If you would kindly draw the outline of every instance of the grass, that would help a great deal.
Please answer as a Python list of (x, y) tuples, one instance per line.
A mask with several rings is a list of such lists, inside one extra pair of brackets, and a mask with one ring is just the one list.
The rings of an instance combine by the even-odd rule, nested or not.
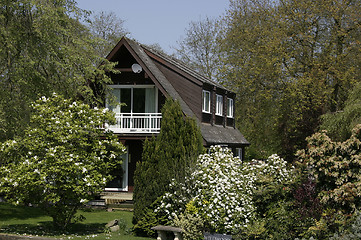
[[(68, 232), (60, 232), (52, 227), (52, 219), (44, 214), (44, 212), (37, 208), (33, 207), (15, 206), (5, 203), (0, 203), (0, 233), (6, 233), (23, 235), (44, 236), (52, 238), (65, 239), (93, 239), (98, 240), (102, 239), (129, 240), (148, 240), (152, 238), (148, 238), (136, 237), (131, 234), (130, 230), (132, 226), (132, 212), (124, 211), (120, 211), (108, 212), (105, 210), (84, 209), (77, 212), (86, 218), (83, 222), (71, 225), (67, 231)], [(105, 228), (105, 226), (110, 220), (119, 219), (120, 223), (121, 231), (113, 233), (109, 233)]]

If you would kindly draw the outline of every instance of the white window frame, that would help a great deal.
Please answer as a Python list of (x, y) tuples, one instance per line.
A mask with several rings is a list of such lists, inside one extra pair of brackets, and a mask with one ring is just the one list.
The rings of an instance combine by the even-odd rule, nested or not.
[(223, 96), (221, 95), (216, 94), (216, 112), (215, 114), (219, 116), (223, 116)]
[(243, 151), (243, 149), (241, 148), (236, 148), (235, 151), (236, 149), (235, 156), (236, 157), (240, 158), (239, 159), (243, 160), (243, 155), (242, 157)]
[(227, 98), (227, 117), (232, 118), (234, 117), (234, 100), (231, 98)]
[[(133, 89), (138, 88), (145, 88), (143, 89), (150, 88), (154, 88), (156, 89), (155, 94), (155, 108), (157, 111), (158, 107), (158, 88), (154, 85), (107, 85), (111, 88), (116, 89), (131, 89), (131, 104), (130, 109), (132, 114), (133, 112)], [(106, 108), (109, 108), (109, 102), (110, 101), (106, 100)]]
[[(211, 103), (211, 95), (210, 91), (203, 90), (202, 95), (202, 112), (206, 113), (210, 113)], [(207, 97), (208, 95), (208, 99)], [(208, 105), (208, 109), (207, 107)]]

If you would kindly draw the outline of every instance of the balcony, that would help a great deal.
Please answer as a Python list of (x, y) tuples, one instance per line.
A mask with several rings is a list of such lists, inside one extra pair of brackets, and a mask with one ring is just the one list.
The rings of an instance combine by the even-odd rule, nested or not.
[(137, 134), (144, 133), (160, 133), (161, 120), (162, 116), (161, 113), (116, 113), (115, 115), (116, 121), (116, 125), (107, 125), (106, 128), (116, 133), (133, 133)]

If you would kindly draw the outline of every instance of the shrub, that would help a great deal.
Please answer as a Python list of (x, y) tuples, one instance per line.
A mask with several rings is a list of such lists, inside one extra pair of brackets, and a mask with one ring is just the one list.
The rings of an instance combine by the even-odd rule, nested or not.
[(359, 195), (361, 191), (361, 125), (357, 125), (352, 131), (352, 135), (349, 139), (343, 142), (334, 142), (327, 136), (327, 132), (323, 131), (315, 134), (307, 138), (308, 144), (307, 148), (298, 152), (297, 155), (301, 162), (305, 164), (317, 183), (318, 195), (322, 203), (331, 208), (342, 210), (346, 213), (351, 213), (361, 207), (361, 199)]
[[(137, 163), (134, 180), (135, 181), (134, 196), (134, 212), (133, 223), (139, 226), (138, 222), (150, 211), (154, 210), (151, 206), (156, 199), (168, 191), (170, 182), (174, 179), (179, 182), (183, 182), (187, 173), (187, 169), (191, 168), (195, 163), (198, 156), (203, 151), (202, 138), (200, 131), (195, 120), (184, 115), (178, 102), (168, 98), (162, 109), (162, 123), (160, 133), (157, 138), (153, 138), (144, 142), (142, 162)], [(145, 228), (143, 232), (147, 231)]]
[(229, 149), (218, 146), (211, 146), (209, 154), (203, 154), (199, 156), (195, 170), (189, 177), (187, 177), (185, 183), (181, 183), (174, 181), (170, 184), (170, 189), (181, 189), (178, 191), (174, 191), (164, 194), (162, 203), (158, 211), (164, 211), (167, 215), (169, 219), (173, 220), (184, 213), (186, 206), (194, 213), (195, 217), (199, 217), (203, 220), (205, 228), (209, 231), (224, 233), (228, 233), (237, 231), (241, 228), (246, 227), (249, 222), (253, 218), (254, 208), (252, 200), (252, 193), (254, 186), (254, 176), (247, 166), (239, 158), (235, 158)]
[(98, 109), (91, 109), (88, 105), (64, 99), (60, 96), (54, 94), (52, 98), (42, 97), (33, 104), (33, 113), (31, 117), (31, 126), (26, 129), (24, 137), (7, 141), (1, 145), (0, 157), (3, 164), (0, 168), (0, 192), (5, 195), (8, 200), (16, 204), (23, 203), (30, 203), (39, 205), (53, 220), (54, 226), (61, 229), (66, 228), (74, 219), (77, 209), (104, 189), (106, 183), (110, 178), (109, 172), (121, 162), (120, 157), (126, 150), (113, 134), (100, 128), (104, 123), (115, 121), (113, 114), (109, 111)]

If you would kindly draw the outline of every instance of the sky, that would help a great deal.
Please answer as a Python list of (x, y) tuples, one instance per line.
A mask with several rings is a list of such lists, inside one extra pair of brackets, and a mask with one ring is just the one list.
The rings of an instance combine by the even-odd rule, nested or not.
[(133, 38), (139, 42), (146, 45), (157, 44), (166, 52), (170, 54), (174, 52), (173, 47), (177, 47), (177, 42), (185, 35), (185, 31), (191, 21), (198, 21), (210, 17), (218, 17), (224, 14), (229, 5), (229, 0), (77, 0), (79, 8), (95, 12), (104, 11), (108, 12), (113, 11), (120, 19), (125, 20), (124, 27), (130, 33), (129, 37)]

